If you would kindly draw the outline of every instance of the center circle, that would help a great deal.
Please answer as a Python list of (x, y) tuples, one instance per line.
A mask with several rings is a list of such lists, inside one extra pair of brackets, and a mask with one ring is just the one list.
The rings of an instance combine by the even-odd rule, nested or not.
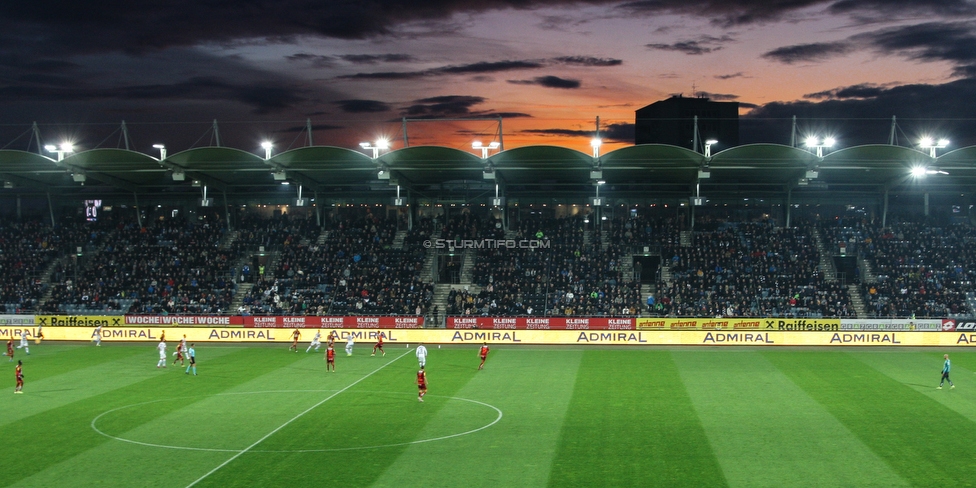
[[(119, 441), (149, 447), (168, 449), (198, 451), (239, 453), (244, 451), (263, 453), (299, 453), (344, 451), (374, 449), (410, 445), (445, 440), (475, 433), (493, 426), (502, 419), (503, 414), (501, 410), (491, 404), (465, 398), (428, 394), (425, 398), (437, 398), (462, 402), (491, 409), (496, 412), (495, 418), (486, 424), (460, 432), (409, 441), (376, 445), (351, 446), (347, 447), (300, 449), (267, 450), (255, 449), (235, 449), (211, 447), (198, 447), (161, 443), (146, 442), (110, 434), (101, 429), (97, 424), (104, 418), (110, 418), (113, 413), (144, 406), (173, 401), (186, 401), (190, 397), (168, 398), (149, 401), (127, 405), (108, 410), (95, 417), (91, 422), (91, 428), (100, 435)], [(334, 393), (340, 390), (269, 390), (265, 391), (223, 393), (209, 396), (201, 396), (197, 398), (208, 398), (218, 396), (243, 395), (282, 394)], [(343, 395), (360, 393), (364, 394), (391, 395), (397, 396), (404, 395), (415, 396), (416, 393), (398, 392), (363, 391), (361, 392), (347, 392)]]

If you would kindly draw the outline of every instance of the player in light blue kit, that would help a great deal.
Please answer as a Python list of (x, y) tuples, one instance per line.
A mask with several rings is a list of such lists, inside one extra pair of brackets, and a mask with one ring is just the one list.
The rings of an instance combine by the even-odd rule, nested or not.
[(950, 389), (955, 388), (954, 384), (949, 378), (950, 368), (950, 364), (949, 355), (945, 353), (944, 358), (944, 365), (942, 371), (942, 375), (939, 386), (938, 385), (937, 389), (942, 389), (945, 381), (948, 381), (950, 385)]
[(189, 346), (187, 355), (191, 364), (187, 368), (185, 374), (189, 374), (192, 367), (193, 375), (197, 375), (194, 344), (192, 342)]

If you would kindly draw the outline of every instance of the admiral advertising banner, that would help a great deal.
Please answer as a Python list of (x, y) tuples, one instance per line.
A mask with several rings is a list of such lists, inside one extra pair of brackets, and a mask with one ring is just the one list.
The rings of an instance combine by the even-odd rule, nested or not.
[(580, 317), (485, 317), (451, 316), (446, 319), (446, 328), (451, 329), (483, 329), (506, 330), (634, 330), (635, 318)]
[[(469, 344), (473, 346), (486, 342), (491, 344), (562, 345), (636, 345), (756, 346), (763, 347), (788, 346), (929, 346), (976, 347), (976, 332), (862, 332), (730, 331), (571, 330), (501, 330), (428, 329), (322, 329), (325, 338), (334, 332), (343, 343), (351, 336), (358, 342), (374, 343), (380, 333), (384, 334), (386, 343), (392, 347), (404, 347), (421, 342), (440, 344)], [(185, 335), (190, 342), (266, 342), (283, 343), (292, 341), (291, 331), (274, 328), (184, 327), (169, 331), (168, 340), (175, 341)], [(158, 327), (102, 327), (102, 342), (159, 342), (167, 329)], [(45, 340), (91, 341), (94, 335), (95, 327), (56, 327), (44, 329)], [(15, 334), (17, 330), (25, 330), (29, 338), (36, 334), (35, 327), (0, 327), (0, 334)], [(300, 342), (309, 342), (314, 335), (314, 330), (300, 330)]]

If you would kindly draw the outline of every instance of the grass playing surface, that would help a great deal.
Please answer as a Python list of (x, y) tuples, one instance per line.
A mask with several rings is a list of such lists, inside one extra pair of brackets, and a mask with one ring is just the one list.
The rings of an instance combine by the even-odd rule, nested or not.
[(976, 486), (976, 353), (951, 349), (953, 389), (937, 390), (944, 350), (843, 349), (493, 347), (484, 370), (478, 371), (477, 347), (429, 347), (429, 394), (418, 403), (414, 350), (388, 345), (386, 357), (369, 357), (369, 346), (360, 344), (351, 358), (337, 347), (337, 373), (326, 373), (322, 353), (288, 352), (286, 347), (201, 345), (197, 349), (199, 376), (186, 375), (179, 366), (157, 370), (155, 344), (90, 346), (44, 343), (16, 356), (24, 361), (25, 395), (13, 395), (13, 364), (0, 359), (7, 383), (0, 391), (0, 431), (3, 444), (0, 486), (158, 486), (162, 487), (291, 486), (473, 487), (654, 486), (794, 487), (799, 486)]

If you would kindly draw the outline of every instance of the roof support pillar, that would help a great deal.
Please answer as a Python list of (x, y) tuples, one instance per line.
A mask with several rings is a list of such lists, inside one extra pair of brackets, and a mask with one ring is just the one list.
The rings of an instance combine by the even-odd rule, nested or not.
[(141, 215), (141, 211), (139, 206), (138, 195), (136, 192), (133, 192), (135, 205), (135, 210), (138, 224), (141, 230), (143, 226)]
[(313, 198), (316, 203), (315, 208), (316, 223), (319, 228), (323, 227), (322, 226), (321, 203), (319, 200), (317, 190), (313, 191)]
[(792, 199), (792, 187), (788, 187), (787, 190), (786, 207), (787, 205), (786, 214), (786, 219), (785, 228), (791, 228), (791, 221)]
[(883, 228), (887, 227), (886, 223), (889, 206), (889, 189), (886, 185), (884, 192), (883, 199), (882, 227)]
[(49, 207), (49, 211), (52, 227), (56, 225), (55, 219), (53, 211), (53, 205), (50, 192), (47, 192), (47, 198)]
[(225, 213), (227, 224), (227, 230), (229, 231), (233, 230), (233, 226), (231, 220), (231, 213), (226, 191), (227, 190), (223, 190), (222, 193), (224, 201)]

